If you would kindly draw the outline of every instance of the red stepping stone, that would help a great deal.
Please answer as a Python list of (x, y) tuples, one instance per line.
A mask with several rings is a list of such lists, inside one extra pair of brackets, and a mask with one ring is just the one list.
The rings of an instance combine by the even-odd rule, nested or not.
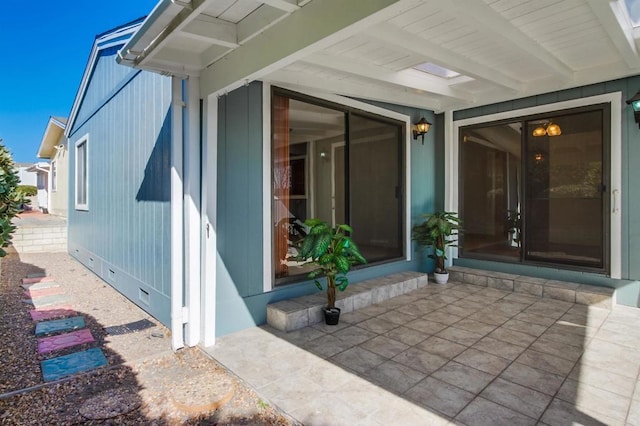
[(57, 287), (50, 287), (52, 288), (47, 288), (28, 290), (23, 292), (24, 296), (28, 298), (35, 298), (39, 297), (55, 295), (64, 294), (64, 292), (61, 288)]
[(86, 343), (89, 343), (95, 341), (89, 329), (83, 329), (55, 336), (41, 338), (37, 339), (38, 343), (38, 353), (42, 354), (43, 353), (50, 352)]
[(30, 315), (34, 321), (41, 321), (56, 318), (71, 316), (75, 316), (77, 313), (71, 305), (58, 305), (54, 306), (48, 307), (43, 308), (30, 310)]
[(54, 278), (51, 276), (46, 276), (44, 277), (24, 278), (22, 278), (22, 284), (32, 284), (37, 283), (54, 281)]

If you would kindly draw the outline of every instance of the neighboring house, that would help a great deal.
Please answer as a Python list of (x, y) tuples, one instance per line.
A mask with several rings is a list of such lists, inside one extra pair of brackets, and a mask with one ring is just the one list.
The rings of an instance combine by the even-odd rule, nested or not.
[(48, 195), (46, 207), (49, 213), (60, 216), (67, 217), (68, 208), (68, 146), (64, 131), (66, 127), (67, 119), (60, 117), (50, 117), (37, 153), (38, 158), (49, 159), (47, 182), (46, 190)]
[[(213, 344), (215, 337), (265, 322), (267, 303), (314, 292), (299, 265), (287, 258), (292, 251), (287, 231), (292, 223), (316, 216), (332, 223), (349, 222), (355, 229), (354, 237), (371, 263), (349, 275), (354, 282), (401, 271), (433, 269), (433, 264), (415, 251), (409, 232), (422, 213), (440, 209), (460, 212), (465, 227), (461, 249), (452, 256), (459, 265), (615, 287), (618, 303), (637, 307), (640, 293), (640, 197), (637, 141), (640, 131), (626, 102), (640, 89), (637, 25), (621, 1), (575, 0), (569, 8), (562, 3), (381, 0), (354, 3), (335, 0), (203, 1), (199, 2), (161, 0), (146, 20), (98, 37), (67, 127), (72, 175), (69, 242), (72, 254), (133, 300), (171, 327), (173, 346)], [(433, 124), (429, 132), (416, 140), (411, 134), (421, 116)], [(113, 65), (116, 52), (120, 63), (139, 70)]]
[(34, 209), (39, 209), (44, 213), (48, 213), (49, 201), (49, 182), (50, 167), (49, 163), (43, 162), (37, 162), (30, 166), (27, 171), (36, 175), (37, 197), (36, 195), (37, 206), (32, 203), (31, 207)]
[(29, 169), (33, 167), (33, 163), (15, 163), (15, 167), (18, 177), (20, 180), (20, 185), (24, 185), (37, 186), (37, 173), (34, 171), (29, 171)]

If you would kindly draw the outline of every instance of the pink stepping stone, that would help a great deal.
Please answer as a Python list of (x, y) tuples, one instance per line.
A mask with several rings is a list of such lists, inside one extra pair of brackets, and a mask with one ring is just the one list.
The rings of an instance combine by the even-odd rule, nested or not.
[(33, 320), (36, 321), (48, 320), (49, 319), (70, 316), (74, 316), (77, 314), (71, 305), (58, 305), (44, 308), (30, 310), (30, 314)]
[(79, 345), (81, 344), (93, 342), (94, 339), (89, 329), (83, 329), (55, 336), (41, 338), (37, 339), (38, 343), (38, 352), (40, 354)]
[(44, 277), (24, 278), (22, 278), (22, 284), (32, 284), (37, 283), (54, 281), (54, 278), (51, 276), (46, 276)]
[(28, 298), (34, 298), (53, 295), (64, 294), (64, 292), (61, 288), (57, 287), (53, 287), (51, 288), (34, 289), (25, 291), (22, 293)]

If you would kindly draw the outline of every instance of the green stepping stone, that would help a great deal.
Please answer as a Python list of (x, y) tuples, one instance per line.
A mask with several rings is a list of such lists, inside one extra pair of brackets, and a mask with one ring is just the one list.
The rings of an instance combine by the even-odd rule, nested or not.
[(41, 362), (41, 367), (43, 375), (43, 379), (47, 382), (53, 381), (70, 375), (92, 370), (104, 366), (108, 364), (106, 357), (100, 348), (95, 348), (47, 360)]
[(38, 278), (45, 277), (47, 273), (41, 272), (38, 273), (33, 273), (27, 274), (26, 278)]
[(24, 284), (20, 286), (26, 290), (38, 290), (48, 288), (59, 287), (59, 284), (54, 281), (48, 281), (50, 282), (46, 282), (31, 284)]
[(38, 336), (59, 332), (80, 329), (85, 327), (85, 322), (83, 316), (78, 316), (74, 317), (40, 322), (36, 323), (35, 335)]
[(23, 302), (32, 304), (36, 309), (42, 308), (43, 307), (62, 304), (69, 303), (70, 301), (69, 297), (65, 295), (53, 295), (49, 296), (45, 296), (41, 297), (33, 298), (29, 300), (23, 300)]

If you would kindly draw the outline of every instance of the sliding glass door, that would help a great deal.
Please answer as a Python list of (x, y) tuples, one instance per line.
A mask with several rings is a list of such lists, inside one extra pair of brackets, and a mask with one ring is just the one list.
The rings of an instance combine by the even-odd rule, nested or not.
[(543, 116), (525, 117), (519, 120), (462, 128), (460, 136), (460, 206), (465, 230), (462, 241), (461, 256), (526, 263), (564, 265), (570, 268), (607, 271), (608, 265), (608, 169), (609, 142), (605, 136), (609, 134), (608, 109), (605, 105), (584, 109), (559, 112)]

